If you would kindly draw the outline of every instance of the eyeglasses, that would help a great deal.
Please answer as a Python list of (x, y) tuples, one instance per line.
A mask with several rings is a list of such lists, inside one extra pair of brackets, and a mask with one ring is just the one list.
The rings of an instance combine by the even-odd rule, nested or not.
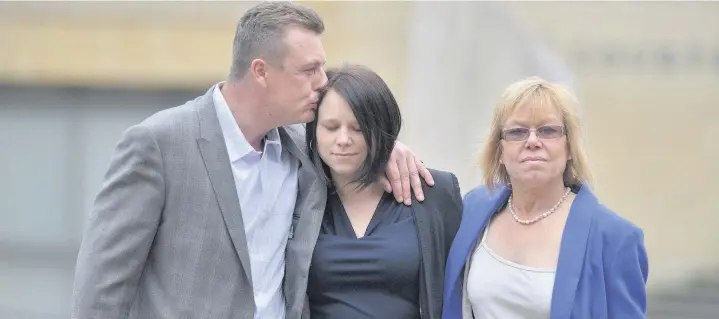
[(545, 125), (535, 129), (531, 129), (523, 127), (511, 128), (503, 129), (501, 136), (503, 140), (510, 141), (523, 141), (528, 139), (532, 131), (535, 131), (537, 137), (543, 139), (553, 139), (558, 138), (562, 136), (566, 133), (564, 127), (559, 125)]

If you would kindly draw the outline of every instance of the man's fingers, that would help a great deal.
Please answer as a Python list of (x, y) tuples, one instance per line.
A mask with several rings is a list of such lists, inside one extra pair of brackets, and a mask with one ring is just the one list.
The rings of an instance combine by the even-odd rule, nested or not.
[(420, 160), (416, 159), (415, 158), (415, 162), (418, 168), (419, 175), (421, 175), (421, 176), (429, 186), (433, 186), (434, 185), (434, 181), (432, 176), (428, 169), (426, 167)]
[(402, 184), (401, 180), (400, 173), (396, 160), (389, 160), (386, 170), (386, 174), (390, 184), (392, 192), (395, 198), (399, 202), (403, 202), (402, 191)]
[(409, 169), (407, 160), (398, 160), (397, 163), (399, 170), (401, 185), (401, 189), (400, 187), (402, 201), (407, 205), (411, 205), (411, 186)]
[[(418, 201), (423, 201), (424, 197), (421, 180), (420, 179), (420, 175), (419, 171), (421, 163), (414, 158), (408, 160), (409, 171), (411, 186)], [(408, 203), (405, 201), (406, 205)]]

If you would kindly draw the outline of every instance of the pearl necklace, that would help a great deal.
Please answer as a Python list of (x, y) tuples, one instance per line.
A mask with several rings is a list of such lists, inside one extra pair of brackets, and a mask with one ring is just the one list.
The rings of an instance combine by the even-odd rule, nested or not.
[(518, 217), (515, 212), (512, 202), (512, 195), (510, 195), (508, 202), (508, 207), (511, 214), (515, 221), (521, 224), (526, 225), (530, 225), (535, 223), (545, 218), (554, 212), (568, 196), (571, 190), (570, 188), (566, 188), (566, 192), (554, 206), (546, 212), (543, 213), (535, 218), (531, 220), (523, 220)]

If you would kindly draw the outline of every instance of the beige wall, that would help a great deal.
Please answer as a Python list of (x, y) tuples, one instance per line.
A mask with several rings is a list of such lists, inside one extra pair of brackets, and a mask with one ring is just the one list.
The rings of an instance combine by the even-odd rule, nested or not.
[[(573, 52), (581, 45), (650, 49), (659, 44), (666, 44), (679, 51), (695, 43), (711, 54), (719, 54), (719, 3), (702, 2), (542, 3), (508, 3), (509, 8), (538, 35), (545, 39), (575, 66), (579, 97), (583, 101), (589, 151), (597, 177), (597, 192), (607, 204), (644, 228), (651, 260), (652, 284), (719, 266), (719, 255), (713, 250), (719, 243), (719, 235), (712, 232), (718, 222), (719, 205), (712, 197), (719, 189), (717, 164), (719, 152), (711, 126), (719, 114), (715, 105), (719, 97), (719, 67), (665, 74), (650, 68), (635, 70), (579, 67), (573, 60)], [(235, 19), (248, 4), (233, 2), (218, 2), (198, 4), (156, 3), (130, 7), (117, 4), (113, 7), (80, 2), (72, 3), (32, 5), (0, 2), (0, 82), (35, 84), (106, 84), (149, 88), (154, 86), (203, 88), (225, 76), (228, 66)], [(376, 69), (387, 81), (402, 102), (405, 98), (408, 69), (405, 61), (414, 53), (407, 50), (414, 4), (406, 2), (310, 2), (326, 19), (325, 45), (330, 66), (344, 61), (364, 63)], [(451, 152), (476, 146), (463, 143), (438, 156), (436, 166), (452, 166)], [(438, 133), (457, 132), (449, 121), (442, 127), (426, 128)], [(448, 148), (439, 141), (413, 147), (431, 150)], [(458, 107), (476, 108), (476, 100), (467, 99)], [(210, 15), (209, 19), (200, 18), (189, 9), (199, 9)], [(422, 113), (423, 109), (403, 104), (405, 112)], [(464, 172), (463, 180), (477, 180)]]
[[(0, 2), (0, 83), (51, 84), (98, 84), (146, 88), (157, 87), (193, 88), (204, 87), (226, 76), (229, 66), (235, 21), (244, 10), (255, 2), (163, 2), (132, 3), (112, 2), (107, 3), (89, 2)], [(406, 21), (410, 2), (309, 2), (324, 18), (326, 23), (325, 44), (329, 65), (337, 65), (342, 62), (361, 62), (375, 68), (391, 86), (399, 88), (404, 73), (402, 65), (398, 62), (405, 53)], [(366, 22), (366, 16), (372, 16), (373, 25), (356, 28)]]
[(223, 13), (234, 7), (241, 11), (243, 4), (214, 4), (202, 11), (209, 13), (210, 18), (198, 19), (190, 15), (188, 6), (177, 3), (171, 6), (154, 3), (125, 4), (120, 2), (103, 3), (83, 2), (1, 2), (0, 7), (0, 40), (4, 48), (0, 52), (0, 82), (37, 84), (91, 84), (145, 87), (157, 86), (166, 87), (194, 87), (214, 81), (226, 72), (233, 30), (231, 17)]

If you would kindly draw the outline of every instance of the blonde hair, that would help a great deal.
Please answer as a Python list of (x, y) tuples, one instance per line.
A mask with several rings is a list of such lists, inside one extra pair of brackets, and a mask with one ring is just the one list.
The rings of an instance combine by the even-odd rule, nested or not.
[(564, 172), (564, 181), (566, 186), (578, 186), (582, 184), (592, 184), (593, 180), (586, 155), (583, 146), (582, 130), (578, 112), (578, 101), (564, 86), (546, 81), (538, 77), (531, 77), (512, 84), (506, 88), (494, 109), (489, 133), (484, 143), (479, 159), (481, 168), (484, 173), (484, 182), (487, 188), (491, 190), (510, 183), (509, 176), (504, 166), (500, 164), (501, 148), (501, 139), (503, 126), (514, 111), (519, 107), (527, 105), (541, 109), (552, 108), (559, 112), (565, 128), (568, 148), (571, 157)]

